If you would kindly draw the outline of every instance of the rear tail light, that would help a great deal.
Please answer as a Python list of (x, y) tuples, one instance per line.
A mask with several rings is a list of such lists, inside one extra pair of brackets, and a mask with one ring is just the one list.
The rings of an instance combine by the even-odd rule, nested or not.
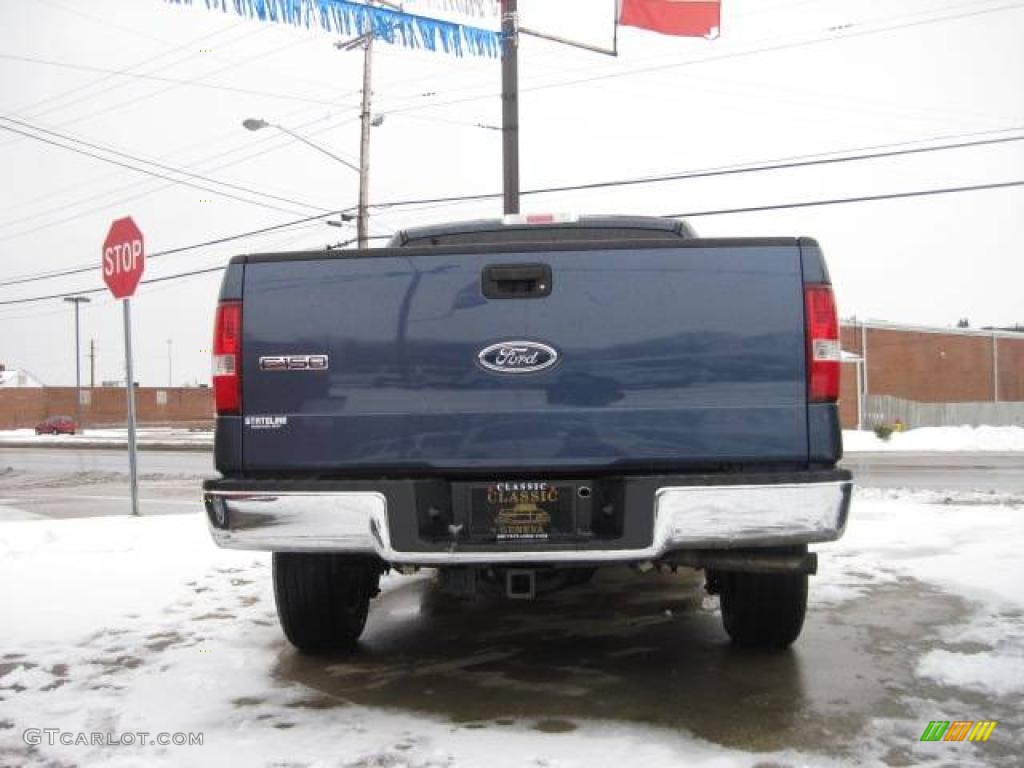
[(212, 367), (215, 408), (217, 415), (239, 414), (241, 402), (241, 301), (225, 301), (218, 305), (215, 318)]
[(840, 350), (839, 329), (834, 298), (831, 286), (826, 284), (813, 284), (805, 286), (805, 313), (807, 348), (808, 398), (810, 402), (837, 402), (839, 395), (840, 367)]

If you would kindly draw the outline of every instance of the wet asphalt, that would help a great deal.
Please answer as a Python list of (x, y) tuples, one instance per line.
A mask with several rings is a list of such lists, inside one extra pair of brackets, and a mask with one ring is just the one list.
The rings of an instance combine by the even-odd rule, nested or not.
[[(983, 764), (1017, 766), (1023, 718), (1019, 708), (924, 681), (913, 674), (919, 656), (938, 647), (964, 651), (941, 643), (939, 629), (963, 620), (973, 610), (964, 600), (910, 579), (869, 588), (860, 598), (834, 606), (813, 604), (801, 638), (786, 652), (744, 652), (729, 645), (713, 600), (704, 596), (701, 577), (692, 572), (639, 575), (626, 568), (601, 570), (590, 584), (525, 602), (494, 598), (458, 599), (443, 594), (431, 579), (416, 580), (380, 597), (372, 607), (366, 633), (354, 656), (318, 658), (283, 649), (275, 675), (283, 681), (297, 682), (310, 690), (309, 707), (335, 706), (345, 703), (394, 708), (449, 718), (461, 728), (495, 729), (525, 722), (544, 732), (572, 732), (581, 718), (633, 723), (681, 731), (722, 746), (755, 751), (793, 750), (884, 765), (916, 765), (929, 756), (913, 751), (928, 720), (954, 712), (998, 712), (1005, 739), (984, 744)], [(942, 764), (956, 764), (965, 756), (947, 751), (932, 755)], [(871, 736), (871, 724), (876, 717), (895, 722)]]

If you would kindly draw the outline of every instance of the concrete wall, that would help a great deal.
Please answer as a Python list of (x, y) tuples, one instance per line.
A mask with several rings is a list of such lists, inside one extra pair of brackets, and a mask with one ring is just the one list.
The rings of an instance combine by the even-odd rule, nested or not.
[[(136, 388), (136, 415), (139, 423), (153, 425), (170, 424), (210, 426), (213, 419), (212, 390), (200, 388)], [(43, 388), (0, 388), (0, 429), (31, 428), (51, 415), (64, 415), (75, 416), (75, 387), (47, 387)], [(113, 426), (126, 424), (126, 392), (124, 388), (82, 388), (83, 399), (89, 401), (81, 406), (82, 423), (86, 426)]]

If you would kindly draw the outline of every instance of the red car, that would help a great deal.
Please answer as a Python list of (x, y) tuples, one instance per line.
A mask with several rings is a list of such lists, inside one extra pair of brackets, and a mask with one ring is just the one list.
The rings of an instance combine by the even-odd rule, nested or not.
[(77, 426), (74, 420), (67, 416), (53, 416), (48, 418), (44, 421), (36, 425), (35, 432), (37, 435), (44, 434), (75, 434)]

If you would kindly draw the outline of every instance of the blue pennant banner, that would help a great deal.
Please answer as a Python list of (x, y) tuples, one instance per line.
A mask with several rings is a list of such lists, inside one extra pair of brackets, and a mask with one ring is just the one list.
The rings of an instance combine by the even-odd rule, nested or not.
[[(227, 12), (232, 9), (239, 15), (265, 21), (309, 27), (318, 26), (326, 31), (347, 35), (360, 35), (372, 30), (376, 39), (414, 49), (438, 50), (458, 56), (468, 55), (498, 57), (501, 52), (501, 38), (499, 32), (345, 0), (204, 0), (207, 8)], [(194, 0), (166, 0), (174, 3), (191, 5)]]

